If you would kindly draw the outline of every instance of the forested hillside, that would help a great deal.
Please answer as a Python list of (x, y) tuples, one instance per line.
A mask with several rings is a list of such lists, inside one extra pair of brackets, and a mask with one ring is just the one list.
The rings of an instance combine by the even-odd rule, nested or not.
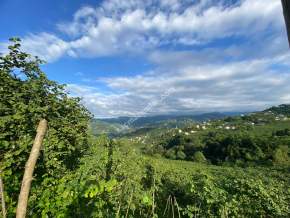
[[(171, 159), (176, 159), (192, 161), (201, 161), (216, 164), (233, 163), (241, 165), (248, 164), (262, 164), (289, 163), (288, 157), (290, 141), (290, 120), (288, 115), (290, 110), (290, 105), (282, 105), (265, 111), (251, 114), (225, 118), (221, 120), (217, 120), (200, 123), (192, 123), (186, 127), (160, 131), (153, 130), (144, 134), (140, 134), (131, 140), (138, 140), (144, 144), (143, 149), (143, 153), (155, 155), (158, 154)], [(277, 113), (271, 112), (273, 109), (277, 110)]]
[[(3, 181), (5, 199), (0, 199), (6, 203), (7, 217), (15, 217), (16, 207), (25, 165), (29, 155), (36, 132), (37, 123), (44, 118), (48, 121), (48, 129), (36, 167), (29, 197), (27, 217), (183, 217), (290, 217), (290, 173), (289, 157), (290, 135), (290, 105), (283, 105), (260, 112), (244, 115), (233, 116), (209, 121), (188, 123), (181, 128), (147, 128), (116, 138), (109, 138), (105, 135), (96, 136), (92, 135), (91, 115), (78, 98), (72, 98), (65, 90), (65, 86), (49, 80), (41, 69), (42, 61), (21, 51), (20, 39), (12, 39), (8, 54), (0, 56), (0, 175)], [(104, 128), (99, 125), (94, 128)]]

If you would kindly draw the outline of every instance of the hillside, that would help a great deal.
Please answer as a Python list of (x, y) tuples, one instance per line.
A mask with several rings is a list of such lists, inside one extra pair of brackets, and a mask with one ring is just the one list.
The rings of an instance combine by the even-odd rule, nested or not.
[[(203, 162), (208, 162), (216, 164), (225, 163), (223, 162), (244, 164), (281, 162), (289, 163), (288, 155), (290, 142), (290, 116), (286, 116), (288, 107), (283, 106), (278, 106), (280, 112), (274, 113), (268, 111), (271, 109), (246, 115), (235, 116), (217, 120), (207, 121), (199, 123), (191, 123), (181, 128), (173, 128), (169, 129), (163, 128), (155, 128), (139, 130), (128, 135), (126, 137), (138, 144), (141, 149), (145, 154), (154, 155), (160, 155), (170, 159), (174, 159)], [(280, 107), (282, 107), (284, 113), (281, 113)]]
[(275, 106), (265, 110), (264, 112), (266, 112), (273, 113), (277, 115), (281, 115), (290, 116), (290, 104), (281, 104), (283, 105)]
[(242, 114), (239, 112), (227, 112), (223, 113), (215, 112), (210, 113), (204, 113), (193, 115), (165, 115), (142, 117), (122, 117), (114, 118), (98, 119), (94, 118), (90, 123), (90, 128), (93, 134), (97, 136), (97, 135), (106, 134), (111, 137), (115, 137), (125, 135), (135, 135), (141, 132), (148, 131), (154, 129), (160, 129), (167, 128), (165, 129), (178, 128), (183, 128), (189, 125), (197, 122), (201, 122), (211, 120), (221, 119), (231, 115)]

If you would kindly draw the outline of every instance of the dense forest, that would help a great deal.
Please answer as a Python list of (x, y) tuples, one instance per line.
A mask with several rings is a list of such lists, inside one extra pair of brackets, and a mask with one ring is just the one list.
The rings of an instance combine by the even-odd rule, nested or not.
[(113, 137), (108, 137), (103, 134), (94, 135), (95, 121), (90, 113), (81, 103), (81, 99), (70, 97), (64, 86), (48, 79), (40, 66), (45, 62), (22, 51), (20, 39), (12, 38), (9, 53), (0, 57), (0, 175), (4, 185), (3, 200), (6, 205), (7, 217), (15, 217), (17, 202), (24, 170), (34, 139), (38, 122), (42, 119), (47, 119), (49, 127), (43, 143), (40, 156), (37, 161), (29, 197), (27, 217), (274, 217), (290, 217), (290, 164), (289, 157), (290, 135), (290, 105), (281, 105), (259, 112), (209, 120), (203, 122), (191, 121), (180, 127), (168, 127), (142, 128)]

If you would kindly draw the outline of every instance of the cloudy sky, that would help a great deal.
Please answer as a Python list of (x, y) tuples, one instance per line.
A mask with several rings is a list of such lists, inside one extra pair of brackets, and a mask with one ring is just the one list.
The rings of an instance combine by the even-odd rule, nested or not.
[(161, 114), (189, 113), (215, 111), (249, 111), (263, 109), (271, 105), (290, 103), (290, 57), (280, 0), (107, 0), (103, 1), (83, 0), (25, 0), (0, 0), (0, 50), (4, 53), (8, 37), (17, 36), (23, 38), (23, 49), (46, 60), (47, 64), (42, 67), (50, 79), (68, 84), (67, 88), (72, 96), (79, 96), (83, 98), (83, 102), (96, 117), (139, 116)]

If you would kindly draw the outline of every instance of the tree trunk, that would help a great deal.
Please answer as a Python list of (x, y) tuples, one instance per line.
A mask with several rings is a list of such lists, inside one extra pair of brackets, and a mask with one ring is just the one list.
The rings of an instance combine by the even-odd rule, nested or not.
[(22, 182), (21, 189), (19, 196), (16, 214), (16, 218), (25, 218), (28, 203), (28, 199), (32, 180), (33, 178), (33, 174), (36, 163), (39, 156), (43, 140), (47, 130), (47, 121), (44, 119), (39, 122), (39, 124), (37, 128), (37, 132), (32, 148), (28, 161), (26, 162), (24, 174)]
[(4, 185), (2, 180), (1, 173), (2, 173), (0, 169), (0, 190), (1, 206), (2, 214), (3, 218), (6, 218), (6, 207), (5, 203), (4, 190)]

